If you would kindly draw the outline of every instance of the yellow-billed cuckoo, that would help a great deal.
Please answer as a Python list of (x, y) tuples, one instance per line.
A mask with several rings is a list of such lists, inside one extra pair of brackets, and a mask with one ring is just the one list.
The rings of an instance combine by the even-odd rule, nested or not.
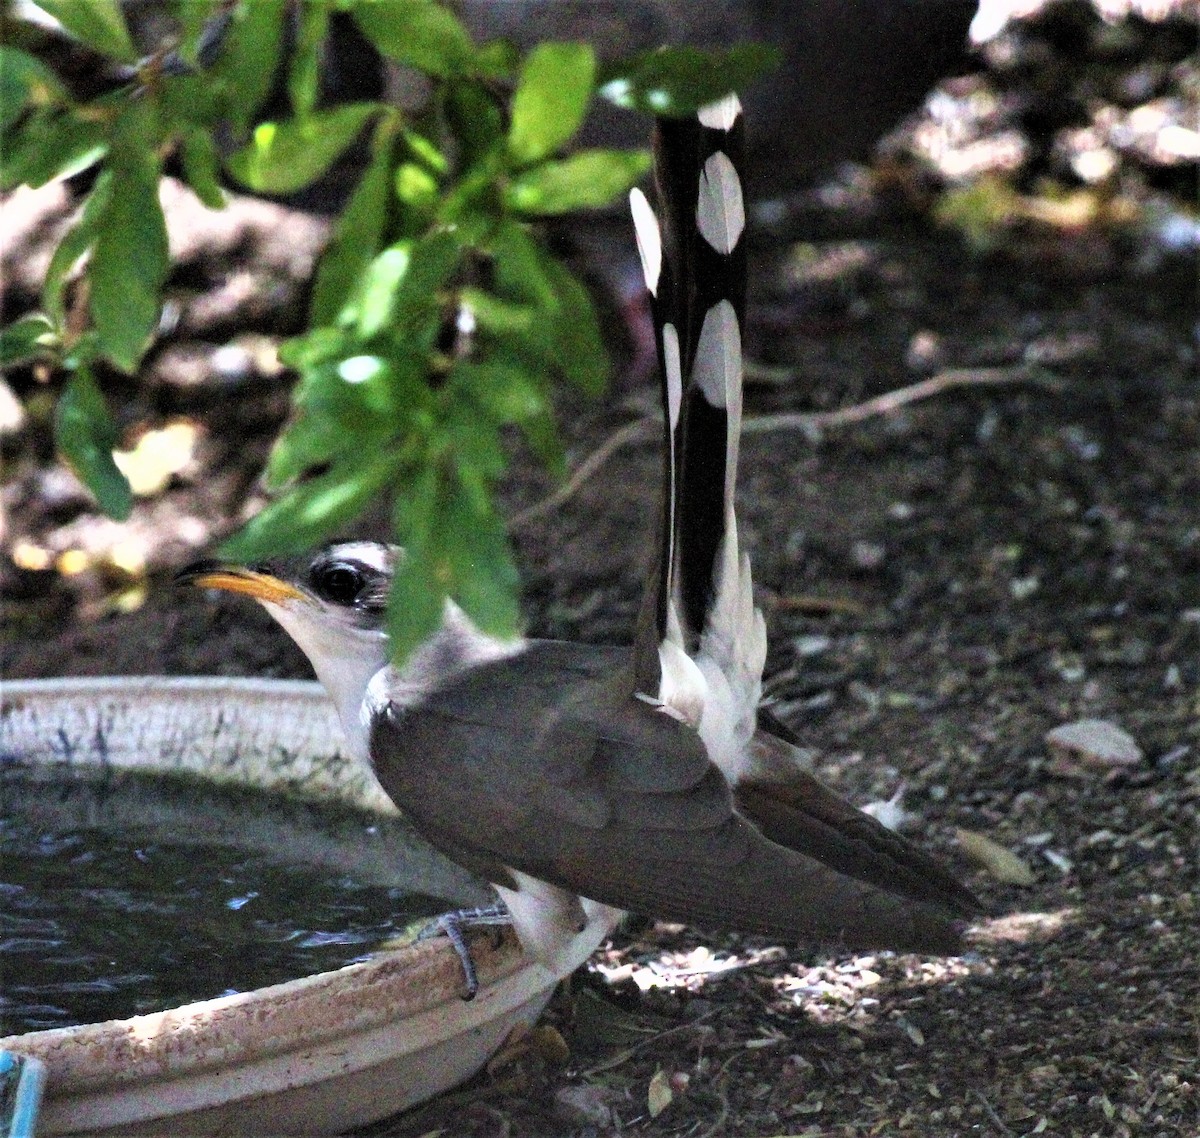
[(655, 145), (658, 218), (638, 190), (631, 195), (636, 233), (656, 323), (667, 439), (657, 561), (633, 649), (528, 639), (506, 642), (481, 634), (454, 603), (447, 602), (442, 627), (399, 668), (388, 665), (383, 613), (396, 549), (361, 541), (331, 546), (317, 556), (302, 579), (290, 582), (269, 571), (205, 562), (183, 571), (183, 582), (245, 593), (258, 599), (300, 645), (337, 706), (353, 748), (368, 759), (383, 788), (433, 845), (495, 884), (526, 952), (553, 970), (582, 937), (597, 945), (627, 910), (690, 923), (853, 947), (952, 953), (960, 944), (956, 919), (977, 909), (974, 897), (930, 857), (827, 789), (804, 770), (787, 731), (758, 708), (766, 649), (765, 624), (753, 601), (749, 563), (737, 542), (734, 490), (741, 412), (741, 323), (745, 288), (744, 215), (740, 178), (741, 104), (732, 95), (688, 120), (660, 120)]

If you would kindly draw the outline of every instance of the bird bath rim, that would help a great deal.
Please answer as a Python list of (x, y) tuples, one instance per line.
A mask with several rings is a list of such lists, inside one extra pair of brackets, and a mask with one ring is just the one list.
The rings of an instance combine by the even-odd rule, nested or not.
[[(42, 1059), (49, 1069), (38, 1134), (236, 1133), (325, 1134), (376, 1121), (453, 1086), (478, 1070), (515, 1025), (537, 1018), (560, 977), (524, 960), (515, 939), (509, 933), (497, 944), (481, 944), (476, 952), (482, 990), (471, 1003), (461, 1000), (462, 968), (451, 947), (439, 937), (331, 971), (129, 1019), (33, 1032), (0, 1039), (0, 1047)], [(111, 770), (167, 770), (340, 802), (394, 818), (395, 809), (362, 765), (344, 757), (340, 724), (319, 683), (209, 677), (102, 677), (4, 682), (0, 687), (0, 757), (4, 762), (104, 764)], [(469, 879), (455, 867), (446, 870), (452, 883), (470, 888)], [(586, 960), (587, 945), (581, 944), (572, 968)]]

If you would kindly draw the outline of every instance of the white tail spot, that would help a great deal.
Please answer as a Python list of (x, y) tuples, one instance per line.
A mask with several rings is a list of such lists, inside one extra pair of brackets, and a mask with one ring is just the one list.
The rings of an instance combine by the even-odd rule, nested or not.
[(712, 406), (725, 408), (727, 415), (726, 453), (724, 497), (728, 526), (733, 516), (742, 414), (742, 351), (739, 322), (730, 300), (722, 300), (708, 310), (702, 326), (691, 378)]
[(682, 368), (678, 332), (673, 324), (665, 323), (662, 329), (662, 339), (664, 360), (666, 371), (665, 376), (668, 400), (668, 411), (669, 425), (672, 431), (677, 427), (680, 417), (682, 401)]
[(666, 434), (669, 457), (667, 478), (668, 512), (667, 548), (666, 552), (668, 571), (674, 565), (675, 549), (674, 523), (676, 504), (676, 463), (675, 450), (676, 430), (681, 416), (682, 398), (682, 369), (679, 340), (676, 327), (670, 323), (664, 323), (661, 333), (664, 365), (668, 425)]
[(652, 296), (656, 296), (662, 264), (662, 244), (661, 233), (658, 222), (650, 205), (643, 192), (635, 187), (630, 192), (630, 207), (635, 229), (635, 237), (647, 287)]
[(740, 410), (740, 399), (742, 364), (740, 330), (736, 314), (730, 300), (724, 299), (711, 307), (705, 315), (698, 342), (691, 380), (700, 388), (708, 402), (715, 407), (723, 407), (730, 411)]
[(740, 180), (731, 160), (723, 151), (717, 151), (707, 160), (701, 173), (696, 218), (698, 227), (705, 240), (719, 253), (727, 255), (737, 246), (745, 226), (745, 210)]
[(742, 111), (742, 107), (736, 94), (730, 93), (724, 97), (699, 109), (697, 113), (700, 124), (707, 128), (728, 131), (732, 128)]

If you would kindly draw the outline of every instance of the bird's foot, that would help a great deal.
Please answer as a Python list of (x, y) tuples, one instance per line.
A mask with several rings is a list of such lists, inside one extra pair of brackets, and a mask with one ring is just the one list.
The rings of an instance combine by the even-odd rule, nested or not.
[(423, 940), (442, 935), (447, 937), (458, 956), (463, 969), (466, 988), (463, 996), (464, 1000), (472, 1000), (477, 993), (479, 986), (475, 964), (464, 933), (476, 928), (511, 925), (512, 920), (507, 908), (500, 904), (490, 906), (458, 909), (441, 915), (427, 925), (418, 933), (417, 940)]

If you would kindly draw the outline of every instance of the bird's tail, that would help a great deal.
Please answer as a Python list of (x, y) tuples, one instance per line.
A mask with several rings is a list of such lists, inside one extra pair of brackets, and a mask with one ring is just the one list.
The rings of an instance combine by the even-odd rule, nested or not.
[(666, 440), (660, 554), (654, 598), (660, 701), (691, 721), (702, 711), (711, 729), (728, 735), (735, 750), (752, 735), (766, 649), (765, 625), (753, 602), (749, 562), (739, 546), (735, 508), (736, 475), (742, 411), (742, 328), (746, 290), (745, 207), (742, 188), (743, 131), (740, 101), (732, 93), (687, 119), (659, 119), (655, 135), (656, 211), (636, 189), (630, 197), (639, 249), (652, 304), (661, 375)]

